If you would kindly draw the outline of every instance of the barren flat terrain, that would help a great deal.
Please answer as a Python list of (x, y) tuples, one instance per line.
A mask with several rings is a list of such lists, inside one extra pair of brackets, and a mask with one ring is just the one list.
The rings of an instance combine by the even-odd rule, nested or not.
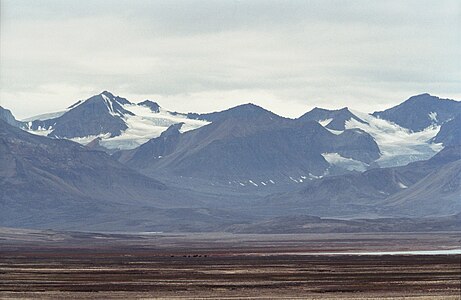
[[(403, 299), (460, 299), (461, 271), (461, 255), (347, 255), (352, 252), (446, 250), (459, 248), (461, 236), (458, 232), (422, 234), (343, 234), (251, 235), (205, 234), (172, 235), (168, 234), (99, 234), (1, 229), (0, 239), (0, 298), (86, 299), (93, 298), (116, 299), (149, 298), (226, 298), (267, 299), (276, 298), (295, 299)], [(343, 252), (346, 254), (320, 255), (327, 252)]]

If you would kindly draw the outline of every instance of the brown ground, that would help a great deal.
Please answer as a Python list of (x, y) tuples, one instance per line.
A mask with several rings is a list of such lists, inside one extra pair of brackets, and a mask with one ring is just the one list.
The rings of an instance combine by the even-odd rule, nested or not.
[(372, 250), (386, 244), (385, 250), (407, 250), (412, 243), (418, 249), (452, 248), (461, 240), (459, 233), (379, 235), (373, 234), (349, 235), (294, 235), (272, 236), (198, 235), (161, 235), (141, 236), (103, 235), (31, 232), (4, 232), (0, 236), (0, 299), (23, 298), (80, 299), (189, 298), (271, 299), (275, 298), (296, 299), (461, 299), (461, 255), (403, 256), (350, 256), (284, 255), (279, 253), (290, 252), (329, 251)]

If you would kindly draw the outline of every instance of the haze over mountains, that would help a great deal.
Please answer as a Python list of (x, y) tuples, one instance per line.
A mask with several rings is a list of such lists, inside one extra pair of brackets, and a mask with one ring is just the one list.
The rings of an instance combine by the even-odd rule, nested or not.
[(106, 91), (82, 101), (78, 101), (62, 112), (39, 116), (19, 121), (6, 108), (0, 108), (1, 196), (0, 226), (43, 228), (51, 227), (60, 229), (178, 231), (246, 230), (250, 224), (266, 224), (275, 217), (276, 223), (296, 215), (343, 218), (383, 217), (436, 218), (461, 212), (461, 145), (460, 126), (461, 102), (424, 94), (412, 97), (395, 107), (370, 115), (345, 108), (334, 110), (315, 108), (296, 119), (284, 118), (254, 104), (241, 105), (224, 111), (206, 114), (170, 112), (149, 99), (136, 104)]

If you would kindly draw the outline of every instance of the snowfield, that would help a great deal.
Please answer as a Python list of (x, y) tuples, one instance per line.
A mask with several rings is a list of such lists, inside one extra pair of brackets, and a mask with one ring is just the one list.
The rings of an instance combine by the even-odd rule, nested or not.
[[(149, 108), (145, 106), (134, 104), (126, 104), (121, 106), (135, 115), (123, 114), (114, 110), (111, 100), (107, 96), (102, 95), (108, 110), (113, 116), (122, 118), (128, 127), (121, 135), (113, 137), (109, 134), (92, 135), (84, 137), (71, 138), (70, 140), (85, 145), (97, 138), (101, 139), (100, 144), (109, 149), (120, 149), (122, 150), (133, 149), (153, 138), (160, 136), (169, 126), (180, 123), (184, 123), (180, 130), (182, 132), (186, 132), (203, 126), (209, 124), (209, 122), (202, 120), (189, 119), (183, 114), (174, 114), (166, 110), (161, 108), (158, 113), (154, 112)], [(61, 116), (75, 106), (64, 111), (36, 116), (29, 118), (23, 121), (44, 120), (60, 117)], [(53, 125), (49, 128), (38, 128), (38, 130), (28, 130), (30, 133), (38, 135), (45, 136), (53, 131)]]
[[(175, 115), (168, 111), (161, 108), (159, 113), (152, 112), (150, 108), (133, 104), (127, 104), (122, 107), (134, 114), (134, 116), (126, 115), (124, 116), (124, 120), (128, 127), (120, 136), (112, 137), (102, 137), (101, 145), (110, 149), (133, 149), (153, 138), (157, 137), (169, 127), (169, 126), (180, 123), (184, 123), (180, 131), (185, 132), (204, 126), (210, 123), (206, 121), (190, 119), (180, 113)], [(90, 141), (95, 138), (97, 137), (93, 137)]]
[(385, 167), (405, 165), (411, 162), (416, 161), (429, 159), (443, 148), (442, 144), (429, 143), (431, 139), (436, 136), (440, 129), (440, 126), (431, 126), (420, 132), (412, 132), (386, 120), (380, 119), (368, 114), (355, 111), (351, 111), (358, 117), (367, 123), (362, 123), (353, 119), (346, 121), (345, 127), (348, 129), (358, 128), (368, 133), (374, 138), (380, 149), (382, 156), (376, 161), (380, 167)]

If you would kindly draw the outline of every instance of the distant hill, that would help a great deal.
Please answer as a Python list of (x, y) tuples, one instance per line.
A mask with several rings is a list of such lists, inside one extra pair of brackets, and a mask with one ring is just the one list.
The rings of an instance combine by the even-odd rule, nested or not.
[(302, 187), (295, 191), (267, 196), (261, 204), (280, 209), (295, 209), (312, 215), (335, 216), (353, 214), (359, 211), (375, 214), (398, 216), (420, 216), (449, 214), (461, 211), (461, 189), (460, 184), (461, 164), (461, 147), (448, 147), (432, 158), (426, 161), (415, 162), (402, 167), (386, 168), (377, 168), (362, 173), (328, 177), (308, 182)]
[[(119, 163), (103, 152), (90, 150), (79, 144), (65, 140), (59, 140), (33, 135), (0, 121), (0, 191), (0, 226), (36, 227), (51, 226), (58, 228), (70, 228), (81, 227), (108, 222), (122, 224), (128, 220), (136, 220), (136, 214), (142, 215), (143, 211), (152, 210), (151, 217), (156, 215), (155, 209), (163, 213), (170, 207), (192, 207), (197, 202), (180, 191), (170, 189), (162, 183), (139, 173)], [(122, 210), (127, 215), (121, 214)]]

